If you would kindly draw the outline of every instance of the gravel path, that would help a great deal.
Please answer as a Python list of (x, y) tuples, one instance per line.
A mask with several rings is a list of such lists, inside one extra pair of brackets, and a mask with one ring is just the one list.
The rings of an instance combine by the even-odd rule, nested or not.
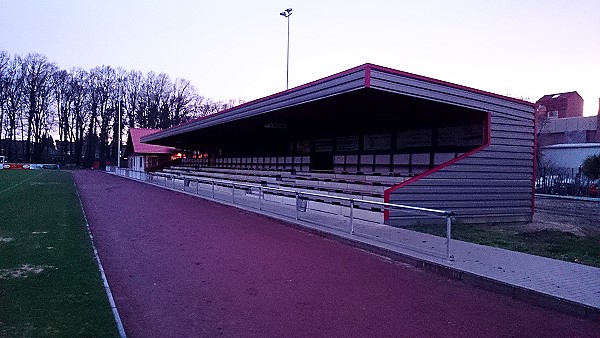
[(598, 336), (600, 324), (529, 305), (371, 254), (339, 242), (304, 232), (277, 220), (96, 171), (75, 171), (74, 175), (101, 258), (127, 333), (131, 337), (196, 337), (200, 336), (259, 337), (280, 337), (335, 336), (339, 337), (422, 336), (550, 336), (587, 337)]

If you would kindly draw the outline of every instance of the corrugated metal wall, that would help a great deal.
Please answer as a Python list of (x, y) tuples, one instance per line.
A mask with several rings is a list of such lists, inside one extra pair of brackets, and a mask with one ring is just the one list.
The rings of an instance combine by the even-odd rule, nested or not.
[[(534, 108), (528, 105), (458, 88), (449, 88), (444, 85), (395, 75), (385, 72), (374, 70), (371, 73), (371, 88), (398, 93), (475, 109), (489, 114), (489, 145), (478, 151), (452, 164), (390, 192), (389, 201), (395, 203), (455, 211), (458, 222), (473, 223), (524, 221), (530, 221), (532, 216), (533, 193), (532, 188), (534, 176), (533, 168), (534, 156)], [(402, 223), (402, 215), (391, 210), (389, 223)]]

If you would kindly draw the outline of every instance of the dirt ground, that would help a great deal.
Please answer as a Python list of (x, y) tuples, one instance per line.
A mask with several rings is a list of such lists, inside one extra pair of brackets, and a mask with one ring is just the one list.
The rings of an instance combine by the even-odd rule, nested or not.
[(536, 200), (536, 211), (534, 215), (534, 221), (524, 226), (527, 231), (533, 231), (546, 229), (555, 230), (573, 233), (578, 236), (596, 235), (600, 234), (600, 201), (580, 201), (567, 199), (551, 198), (538, 198)]

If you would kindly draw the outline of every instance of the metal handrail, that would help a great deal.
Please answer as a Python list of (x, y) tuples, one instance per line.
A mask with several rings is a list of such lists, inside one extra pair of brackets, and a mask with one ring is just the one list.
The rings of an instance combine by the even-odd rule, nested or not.
[[(318, 193), (282, 188), (271, 187), (253, 184), (226, 180), (196, 177), (192, 178), (180, 175), (161, 173), (153, 173), (147, 172), (146, 175), (150, 177), (154, 176), (163, 177), (173, 180), (178, 179), (178, 180), (202, 183), (208, 183), (212, 185), (212, 195), (214, 200), (214, 186), (215, 184), (227, 187), (232, 186), (232, 201), (235, 205), (235, 189), (238, 187), (254, 189), (258, 189), (260, 193), (259, 197), (260, 201), (260, 209), (262, 210), (262, 197), (265, 191), (283, 192), (295, 196), (296, 200), (296, 218), (298, 221), (298, 200), (304, 196), (309, 196), (349, 202), (350, 212), (350, 224), (351, 228), (350, 233), (354, 235), (354, 212), (355, 204), (368, 204), (381, 206), (387, 208), (394, 208), (435, 214), (446, 218), (446, 257), (449, 261), (453, 260), (450, 250), (452, 219), (454, 213), (450, 211), (404, 205), (392, 203), (365, 200), (339, 196), (326, 195)], [(117, 168), (126, 171), (131, 171), (126, 168)], [(107, 171), (111, 170), (107, 166)]]
[(429, 208), (411, 206), (384, 202), (364, 200), (338, 196), (326, 195), (317, 193), (294, 190), (264, 186), (240, 182), (215, 179), (179, 177), (179, 175), (167, 174), (158, 175), (154, 173), (148, 173), (148, 175), (153, 175), (170, 177), (172, 179), (188, 180), (194, 182), (207, 182), (209, 183), (214, 182), (226, 185), (233, 185), (241, 187), (258, 188), (274, 191), (285, 192), (292, 194), (297, 192), (303, 195), (335, 199), (339, 200), (352, 201), (390, 207), (426, 212), (447, 216), (451, 216), (455, 215), (452, 211), (448, 211)]

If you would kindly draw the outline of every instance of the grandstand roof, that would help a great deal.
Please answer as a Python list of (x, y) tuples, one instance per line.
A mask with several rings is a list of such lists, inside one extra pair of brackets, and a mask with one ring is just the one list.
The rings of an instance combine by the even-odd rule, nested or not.
[[(260, 123), (266, 128), (284, 126), (276, 121), (295, 114), (299, 124), (326, 118), (333, 120), (348, 119), (348, 115), (335, 115), (331, 108), (334, 103), (338, 106), (353, 107), (371, 104), (381, 106), (398, 104), (399, 97), (416, 100), (426, 97), (424, 91), (437, 93), (434, 98), (427, 96), (428, 101), (456, 104), (467, 108), (476, 107), (483, 101), (502, 106), (535, 106), (532, 103), (418, 75), (370, 64), (365, 64), (310, 83), (240, 105), (209, 116), (199, 118), (155, 133), (142, 138), (143, 142), (180, 147), (192, 144), (192, 138), (208, 128), (250, 118), (255, 122), (254, 128), (261, 128)], [(314, 115), (309, 116), (307, 110), (300, 111), (294, 107), (314, 103), (310, 109)], [(368, 116), (353, 116), (353, 118), (368, 119)], [(222, 129), (216, 136), (223, 136)], [(225, 130), (233, 134), (234, 129)]]
[(129, 133), (128, 144), (128, 148), (131, 144), (132, 150), (131, 148), (132, 153), (143, 154), (170, 154), (174, 153), (177, 149), (171, 147), (156, 145), (149, 144), (141, 142), (141, 138), (155, 133), (160, 131), (160, 129), (133, 128), (132, 128), (131, 128)]

